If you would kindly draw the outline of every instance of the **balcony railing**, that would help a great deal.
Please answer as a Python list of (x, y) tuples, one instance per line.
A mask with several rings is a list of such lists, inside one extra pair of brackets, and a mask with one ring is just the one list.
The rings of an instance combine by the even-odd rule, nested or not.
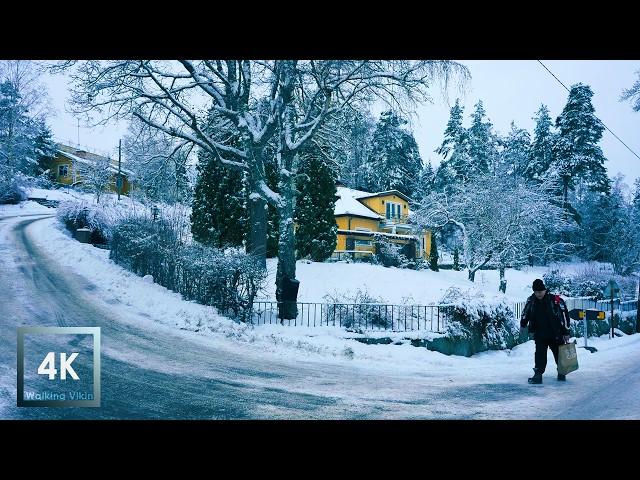
[(383, 227), (386, 225), (407, 224), (408, 224), (408, 216), (406, 215), (403, 215), (399, 216), (395, 216), (390, 218), (386, 218), (380, 221), (381, 226)]

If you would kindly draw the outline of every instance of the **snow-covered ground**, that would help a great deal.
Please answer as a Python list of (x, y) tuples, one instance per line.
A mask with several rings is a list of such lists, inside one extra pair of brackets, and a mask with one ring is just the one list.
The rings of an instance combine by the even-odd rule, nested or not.
[[(181, 296), (155, 284), (149, 283), (116, 265), (108, 259), (108, 251), (76, 242), (53, 217), (31, 224), (26, 230), (37, 246), (63, 268), (87, 279), (95, 286), (90, 293), (92, 300), (111, 311), (124, 321), (144, 327), (146, 331), (171, 331), (191, 340), (246, 355), (279, 358), (292, 364), (300, 361), (362, 369), (399, 378), (406, 378), (409, 386), (414, 378), (427, 378), (431, 389), (469, 388), (469, 393), (489, 385), (524, 388), (537, 388), (526, 385), (526, 378), (532, 374), (534, 344), (531, 340), (510, 350), (484, 352), (470, 357), (448, 356), (422, 348), (413, 347), (406, 341), (399, 345), (365, 345), (348, 338), (355, 335), (333, 327), (313, 328), (272, 325), (256, 327), (238, 324), (218, 314), (214, 308), (182, 300)], [(637, 357), (640, 335), (623, 336), (610, 339), (605, 335), (599, 338), (589, 338), (589, 345), (597, 348), (598, 352), (592, 354), (579, 347), (580, 370), (569, 375), (567, 384), (555, 383), (555, 367), (552, 355), (548, 353), (549, 366), (544, 385), (544, 402), (532, 407), (530, 398), (516, 399), (511, 403), (503, 393), (499, 402), (488, 399), (477, 412), (463, 412), (466, 418), (533, 418), (537, 415), (550, 415), (547, 405), (564, 403), (566, 398), (587, 398), (589, 394), (601, 388), (603, 372), (628, 368), (629, 359)], [(414, 272), (355, 264), (307, 264), (300, 262), (300, 277), (311, 288), (306, 292), (323, 292), (321, 285), (312, 285), (311, 267), (337, 267), (340, 271), (331, 276), (324, 270), (316, 278), (324, 278), (329, 286), (342, 285), (348, 268), (356, 268), (351, 280), (375, 283), (373, 267), (389, 273), (416, 281), (415, 275), (422, 273), (424, 278), (442, 274), (452, 282), (460, 272)], [(0, 206), (0, 217), (16, 215), (52, 214), (56, 211), (27, 201), (20, 206)], [(521, 281), (520, 289), (529, 291), (530, 278), (539, 276), (544, 270), (540, 269)], [(394, 391), (381, 392), (376, 395), (392, 398), (402, 394)], [(431, 283), (447, 289), (447, 280), (432, 279)], [(405, 334), (393, 334), (397, 340), (403, 340)], [(408, 287), (419, 287), (407, 282)], [(435, 300), (438, 296), (426, 297)]]
[[(100, 300), (132, 321), (146, 323), (151, 328), (160, 324), (192, 332), (215, 341), (232, 340), (236, 347), (243, 344), (279, 355), (289, 356), (342, 358), (350, 361), (365, 362), (381, 367), (392, 364), (395, 369), (424, 369), (426, 362), (439, 366), (457, 367), (471, 362), (475, 365), (486, 364), (489, 369), (494, 368), (496, 363), (512, 369), (515, 358), (522, 356), (521, 372), (528, 372), (533, 356), (533, 341), (519, 346), (510, 351), (488, 352), (468, 358), (450, 357), (421, 348), (412, 347), (407, 340), (401, 345), (365, 345), (351, 339), (357, 335), (336, 327), (292, 327), (277, 325), (254, 326), (239, 324), (217, 313), (215, 308), (183, 300), (180, 294), (172, 292), (159, 285), (150, 283), (114, 264), (108, 257), (108, 251), (75, 241), (54, 218), (37, 222), (29, 228), (38, 246), (63, 266), (89, 279), (97, 287), (92, 293)], [(361, 264), (321, 263), (310, 264), (297, 262), (303, 300), (321, 300), (324, 293), (332, 288), (354, 289), (364, 284), (372, 291), (382, 295), (385, 289), (376, 282), (384, 284), (383, 275), (391, 275), (394, 279), (386, 281), (387, 293), (396, 292), (396, 296), (385, 296), (390, 300), (401, 300), (397, 292), (402, 285), (415, 292), (414, 299), (424, 302), (438, 301), (441, 292), (460, 279), (464, 272), (419, 272)], [(525, 297), (530, 290), (530, 279), (542, 274), (545, 269), (536, 267), (528, 272), (511, 272), (513, 278), (520, 278), (519, 290)], [(53, 209), (47, 209), (37, 204), (24, 204), (21, 213), (54, 213)], [(17, 206), (2, 206), (0, 216), (11, 215)], [(389, 336), (400, 342), (409, 334), (396, 333)], [(612, 341), (620, 345), (630, 341), (626, 337)], [(430, 282), (431, 289), (418, 284), (420, 279)], [(483, 272), (488, 278), (491, 272)], [(596, 347), (600, 339), (594, 339)]]
[[(357, 290), (366, 290), (368, 294), (389, 303), (401, 304), (406, 302), (421, 305), (439, 303), (447, 290), (452, 286), (482, 293), (487, 296), (502, 297), (498, 290), (499, 284), (499, 274), (497, 270), (481, 270), (476, 272), (475, 283), (468, 280), (466, 271), (443, 270), (436, 272), (427, 269), (419, 271), (361, 263), (348, 263), (344, 262), (322, 263), (299, 260), (296, 266), (296, 277), (300, 282), (298, 298), (300, 302), (322, 302), (325, 295), (340, 296), (353, 296)], [(537, 278), (542, 278), (543, 274), (553, 269), (558, 269), (567, 274), (594, 267), (594, 262), (568, 263), (545, 266), (525, 267), (521, 270), (508, 269), (505, 274), (508, 283), (505, 298), (509, 303), (522, 302), (532, 294), (532, 283)], [(275, 299), (275, 278), (278, 259), (267, 259), (269, 277), (266, 288), (261, 294), (261, 298)]]

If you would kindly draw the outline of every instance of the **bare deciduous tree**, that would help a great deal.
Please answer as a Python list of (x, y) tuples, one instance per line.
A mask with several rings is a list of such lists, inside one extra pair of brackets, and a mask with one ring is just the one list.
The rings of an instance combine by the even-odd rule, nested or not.
[[(438, 81), (445, 87), (453, 76), (464, 82), (468, 76), (467, 68), (450, 61), (298, 60), (257, 61), (241, 60), (159, 61), (137, 60), (133, 61), (88, 61), (79, 63), (73, 75), (73, 102), (77, 113), (101, 113), (100, 121), (133, 115), (149, 125), (187, 144), (194, 144), (209, 152), (225, 167), (246, 171), (250, 190), (250, 233), (247, 244), (247, 251), (264, 259), (266, 234), (265, 201), (276, 207), (280, 217), (279, 260), (277, 278), (277, 298), (282, 299), (284, 280), (295, 278), (294, 232), (295, 182), (298, 152), (320, 129), (332, 115), (345, 108), (379, 99), (400, 110), (430, 99), (427, 89)], [(232, 124), (241, 138), (239, 146), (229, 145), (215, 139), (206, 129), (206, 118), (211, 108)], [(270, 142), (275, 144), (279, 180), (277, 193), (267, 185), (265, 177), (265, 149)], [(289, 319), (293, 312), (285, 312)]]

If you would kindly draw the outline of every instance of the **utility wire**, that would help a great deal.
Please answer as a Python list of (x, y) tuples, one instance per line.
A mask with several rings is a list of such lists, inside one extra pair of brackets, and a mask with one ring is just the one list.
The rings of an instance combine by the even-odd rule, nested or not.
[[(608, 131), (634, 155), (640, 160), (640, 156), (637, 154), (624, 142), (612, 131), (604, 124), (604, 122), (594, 115), (594, 116), (607, 131)], [(556, 75), (551, 72), (540, 60), (536, 60), (566, 89), (569, 93), (570, 92), (569, 88), (568, 88), (560, 81)]]

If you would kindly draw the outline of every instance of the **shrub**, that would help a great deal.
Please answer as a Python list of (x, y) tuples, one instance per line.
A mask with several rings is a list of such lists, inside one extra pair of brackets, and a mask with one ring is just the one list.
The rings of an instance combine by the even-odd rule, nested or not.
[(407, 257), (401, 253), (402, 247), (403, 246), (397, 245), (390, 241), (385, 236), (376, 234), (374, 237), (374, 243), (376, 252), (375, 255), (378, 262), (386, 267), (404, 267), (406, 268), (408, 261)]
[(510, 348), (519, 343), (519, 325), (516, 324), (511, 306), (504, 300), (488, 301), (481, 292), (473, 297), (470, 291), (463, 291), (455, 287), (451, 287), (442, 298), (442, 303), (453, 305), (448, 313), (445, 334), (450, 337), (466, 339), (478, 344), (477, 350), (488, 349), (503, 349)]
[(67, 229), (73, 233), (79, 228), (89, 228), (91, 232), (90, 242), (100, 244), (107, 243), (111, 240), (113, 226), (111, 220), (106, 213), (103, 205), (97, 204), (93, 204), (83, 201), (77, 201), (73, 200), (63, 202), (58, 206), (57, 213), (57, 218), (65, 225)]
[(263, 286), (266, 278), (266, 271), (249, 255), (234, 249), (221, 250), (196, 243), (190, 244), (182, 243), (181, 234), (170, 221), (161, 218), (155, 221), (140, 217), (133, 217), (122, 221), (114, 228), (111, 244), (110, 258), (115, 262), (141, 276), (151, 274), (157, 283), (182, 294), (184, 298), (208, 305), (212, 305), (225, 313), (232, 313), (233, 317), (242, 321), (250, 320), (254, 297)]
[(24, 177), (20, 175), (8, 178), (3, 175), (0, 175), (0, 204), (17, 204), (27, 199), (27, 196), (25, 188), (26, 186)]
[(391, 327), (391, 321), (383, 307), (370, 304), (385, 304), (386, 302), (380, 297), (376, 298), (369, 294), (367, 290), (362, 290), (358, 289), (354, 295), (335, 294), (335, 295), (328, 294), (323, 297), (328, 306), (323, 315), (323, 321), (330, 325), (339, 325), (340, 324), (346, 328), (361, 328), (374, 327), (386, 329)]

